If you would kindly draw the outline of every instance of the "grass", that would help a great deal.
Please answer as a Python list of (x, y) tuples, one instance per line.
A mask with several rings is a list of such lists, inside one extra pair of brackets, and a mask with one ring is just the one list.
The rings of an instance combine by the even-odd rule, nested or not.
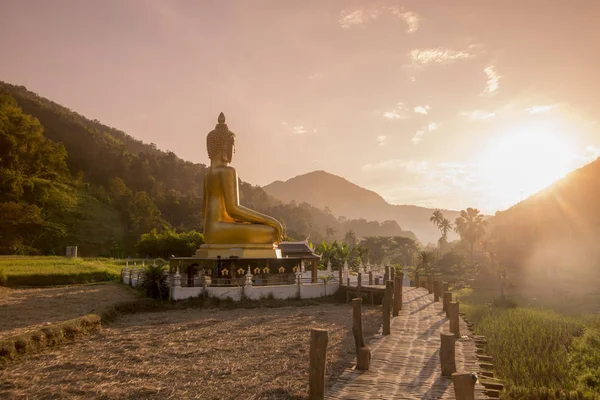
[[(504, 301), (500, 301), (498, 289), (489, 281), (487, 286), (480, 281), (474, 288), (466, 288), (455, 291), (454, 295), (461, 303), (461, 310), (465, 312), (470, 321), (475, 322), (475, 333), (486, 337), (487, 341), (486, 353), (494, 357), (495, 373), (507, 383), (503, 396), (507, 399), (600, 399), (600, 317), (582, 313), (577, 300), (571, 304), (567, 301), (561, 304), (555, 299), (549, 302), (544, 293), (529, 293), (513, 291), (508, 294)], [(591, 310), (599, 304), (588, 305)]]
[(103, 258), (70, 258), (53, 256), (49, 257), (32, 257), (4, 256), (0, 259), (0, 270), (4, 270), (6, 277), (5, 285), (10, 287), (25, 286), (45, 286), (77, 284), (99, 282), (119, 279), (121, 270), (125, 264), (125, 260), (115, 260)]

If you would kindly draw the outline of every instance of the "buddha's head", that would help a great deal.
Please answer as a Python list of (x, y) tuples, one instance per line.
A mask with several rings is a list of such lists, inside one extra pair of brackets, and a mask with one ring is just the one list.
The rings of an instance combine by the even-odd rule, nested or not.
[(218, 118), (218, 123), (213, 131), (210, 132), (207, 136), (207, 149), (210, 160), (222, 162), (229, 164), (232, 160), (233, 153), (235, 152), (235, 134), (229, 130), (227, 125), (225, 122), (225, 115), (221, 112)]

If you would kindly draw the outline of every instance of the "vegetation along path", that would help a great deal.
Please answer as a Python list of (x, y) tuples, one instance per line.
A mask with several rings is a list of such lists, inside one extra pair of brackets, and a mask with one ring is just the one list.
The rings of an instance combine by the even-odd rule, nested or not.
[[(372, 354), (370, 369), (366, 371), (359, 371), (353, 367), (346, 369), (328, 393), (328, 399), (455, 399), (451, 378), (441, 377), (439, 353), (440, 347), (440, 332), (449, 332), (449, 323), (442, 308), (441, 302), (433, 303), (433, 295), (428, 293), (426, 289), (420, 288), (404, 287), (403, 306), (398, 317), (392, 318), (391, 335), (379, 337), (370, 343)], [(458, 371), (474, 372), (478, 371), (475, 342), (461, 339), (456, 342), (456, 366)], [(476, 398), (485, 398), (483, 385), (476, 384)], [(461, 332), (466, 333), (468, 328), (461, 318)]]

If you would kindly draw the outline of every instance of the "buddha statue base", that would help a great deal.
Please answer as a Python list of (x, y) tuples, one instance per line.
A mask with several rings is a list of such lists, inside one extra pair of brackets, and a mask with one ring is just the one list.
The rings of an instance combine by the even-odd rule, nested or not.
[(232, 244), (228, 245), (220, 244), (204, 244), (197, 250), (193, 258), (198, 259), (228, 259), (232, 258), (245, 259), (278, 259), (282, 258), (281, 254), (281, 250), (271, 245), (256, 245), (252, 246), (247, 244), (241, 245)]

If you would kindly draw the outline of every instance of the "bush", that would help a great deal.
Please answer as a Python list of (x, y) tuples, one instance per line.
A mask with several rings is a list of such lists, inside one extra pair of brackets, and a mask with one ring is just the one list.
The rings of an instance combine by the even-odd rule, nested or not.
[(0, 266), (0, 286), (2, 286), (6, 285), (7, 281), (7, 277), (5, 272), (4, 267)]
[(143, 271), (144, 278), (143, 276), (142, 287), (148, 297), (162, 300), (168, 298), (168, 288), (166, 282), (166, 269), (165, 262), (161, 259), (156, 259), (153, 263), (146, 266)]
[(204, 239), (203, 234), (196, 231), (178, 233), (174, 230), (168, 229), (159, 232), (155, 229), (148, 233), (142, 235), (136, 246), (136, 250), (139, 255), (143, 257), (156, 257), (169, 258), (172, 254), (179, 257), (183, 256), (187, 257), (193, 255), (200, 245), (204, 243)]

